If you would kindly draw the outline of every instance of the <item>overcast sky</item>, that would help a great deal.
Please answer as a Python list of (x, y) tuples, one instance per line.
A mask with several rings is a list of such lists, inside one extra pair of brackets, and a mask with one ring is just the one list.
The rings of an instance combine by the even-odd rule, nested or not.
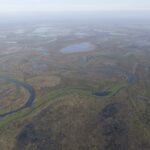
[(150, 10), (150, 0), (0, 0), (0, 12), (6, 13), (10, 12), (27, 11), (98, 11), (96, 10), (101, 11), (124, 10)]

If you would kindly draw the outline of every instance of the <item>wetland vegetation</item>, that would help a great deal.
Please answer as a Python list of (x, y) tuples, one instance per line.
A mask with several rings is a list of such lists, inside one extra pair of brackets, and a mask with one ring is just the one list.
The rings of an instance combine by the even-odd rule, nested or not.
[(150, 35), (149, 25), (139, 22), (122, 23), (118, 22), (100, 22), (96, 21), (88, 24), (84, 22), (80, 21), (80, 23), (70, 22), (61, 23), (49, 21), (40, 21), (42, 20), (26, 24), (15, 23), (11, 26), (4, 26), (0, 24), (0, 149), (3, 150), (102, 150), (149, 150), (150, 148), (150, 85), (150, 47), (149, 43)]

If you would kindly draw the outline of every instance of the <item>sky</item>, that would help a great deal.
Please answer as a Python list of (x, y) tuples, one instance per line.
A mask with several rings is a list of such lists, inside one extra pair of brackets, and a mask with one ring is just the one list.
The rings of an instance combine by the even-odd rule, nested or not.
[(72, 11), (107, 11), (133, 10), (150, 10), (150, 0), (0, 0), (0, 13), (10, 13), (14, 12), (19, 13), (17, 12), (39, 11), (43, 11), (41, 12), (48, 11)]

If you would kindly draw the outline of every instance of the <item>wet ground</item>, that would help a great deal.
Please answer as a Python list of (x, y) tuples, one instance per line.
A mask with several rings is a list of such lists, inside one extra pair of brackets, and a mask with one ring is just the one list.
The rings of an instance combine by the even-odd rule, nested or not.
[[(18, 136), (17, 143), (17, 147), (15, 149), (19, 150), (23, 150), (28, 149), (27, 146), (30, 143), (28, 142), (32, 142), (36, 145), (36, 149), (41, 150), (60, 150), (60, 146), (53, 140), (51, 139), (51, 135), (50, 131), (46, 132), (45, 130), (45, 132), (37, 130), (36, 130), (34, 125), (33, 124), (29, 124), (27, 125), (26, 125)], [(32, 149), (31, 147), (30, 149)]]
[(92, 73), (94, 76), (94, 74), (102, 76), (109, 78), (116, 76), (121, 77), (122, 77), (127, 80), (127, 81), (129, 84), (133, 84), (137, 83), (138, 79), (138, 77), (134, 74), (127, 71), (123, 68), (115, 66), (104, 66), (106, 67), (92, 68), (87, 68), (89, 69), (84, 68), (76, 73), (76, 76), (84, 77), (88, 76), (92, 76)]
[(105, 141), (104, 149), (107, 150), (128, 150), (128, 129), (127, 124), (124, 119), (117, 116), (121, 108), (121, 105), (117, 103), (113, 103), (106, 105), (103, 109), (101, 115), (102, 115), (103, 125), (103, 134)]

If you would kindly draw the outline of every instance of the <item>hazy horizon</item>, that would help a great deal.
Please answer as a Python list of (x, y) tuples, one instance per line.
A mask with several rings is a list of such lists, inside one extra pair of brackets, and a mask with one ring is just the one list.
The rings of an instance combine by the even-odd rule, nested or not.
[(110, 19), (124, 20), (128, 19), (129, 20), (146, 20), (146, 21), (150, 19), (150, 1), (146, 0), (144, 2), (140, 0), (131, 0), (133, 1), (125, 0), (91, 0), (78, 0), (74, 1), (64, 0), (54, 0), (56, 1), (48, 0), (21, 0), (23, 1), (15, 0), (0, 0), (0, 14), (1, 22), (6, 22), (10, 21), (12, 22), (18, 20), (29, 20), (33, 19), (34, 20), (44, 20), (42, 19), (49, 20), (47, 19), (56, 20), (66, 20), (64, 19), (71, 20), (98, 20), (107, 19), (112, 20)]
[(135, 10), (150, 10), (150, 1), (146, 0), (145, 1), (137, 0), (131, 0), (133, 1), (125, 0), (91, 0), (78, 0), (74, 1), (64, 0), (58, 0), (54, 1), (50, 0), (28, 0), (24, 1), (14, 0), (0, 0), (0, 14), (20, 13), (29, 12), (67, 12), (74, 11), (72, 12), (87, 11), (116, 11)]

